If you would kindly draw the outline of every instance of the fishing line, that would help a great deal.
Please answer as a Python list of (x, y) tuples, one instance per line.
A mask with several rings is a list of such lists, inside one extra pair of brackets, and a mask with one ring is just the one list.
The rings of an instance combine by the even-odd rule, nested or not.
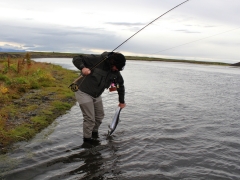
[[(114, 51), (120, 47), (129, 40), (141, 31), (151, 24), (157, 20), (171, 11), (175, 9), (188, 1), (189, 1), (191, 0), (187, 0), (177, 5), (164, 13), (146, 25), (131, 36), (127, 39), (114, 49), (104, 58), (98, 63), (91, 68), (90, 70), (92, 70), (97, 66), (103, 62), (107, 59), (112, 55)], [(70, 87), (73, 92), (79, 91), (78, 90), (78, 85), (76, 84), (78, 80), (79, 80), (83, 77), (85, 78), (87, 76), (84, 76), (81, 74), (80, 75), (71, 85), (70, 83), (69, 89)]]
[(239, 29), (240, 29), (240, 27), (226, 31), (216, 34), (206, 37), (192, 41), (182, 44), (169, 48), (158, 51), (154, 53), (151, 54), (156, 54), (162, 52), (172, 49), (183, 46), (189, 44), (196, 42), (201, 40), (210, 38), (218, 35), (226, 33), (232, 31)]
[(117, 49), (125, 43), (130, 39), (141, 31), (154, 22), (160, 18), (176, 8), (180, 6), (190, 0), (187, 0), (183, 2), (174, 7), (161, 15), (146, 25), (131, 36), (118, 46), (112, 51), (112, 52)]

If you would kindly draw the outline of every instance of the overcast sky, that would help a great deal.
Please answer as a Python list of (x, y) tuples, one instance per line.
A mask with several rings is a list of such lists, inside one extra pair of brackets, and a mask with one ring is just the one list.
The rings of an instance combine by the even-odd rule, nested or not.
[[(162, 14), (185, 0), (100, 0), (0, 0), (0, 48), (17, 49), (32, 51), (53, 51), (58, 52), (91, 53), (98, 54), (104, 51), (111, 51), (147, 24)], [(240, 62), (240, 0), (189, 0), (189, 1), (165, 15), (136, 35), (116, 50), (127, 55), (133, 55), (170, 58), (200, 60), (226, 62), (232, 63), (236, 62)]]

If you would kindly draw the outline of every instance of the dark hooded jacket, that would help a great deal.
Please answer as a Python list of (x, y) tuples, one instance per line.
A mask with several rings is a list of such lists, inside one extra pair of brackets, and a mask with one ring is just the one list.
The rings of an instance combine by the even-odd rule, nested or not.
[(107, 59), (102, 62), (101, 62), (109, 53), (110, 52), (105, 52), (100, 55), (79, 55), (74, 57), (73, 60), (73, 64), (80, 70), (81, 70), (85, 67), (91, 69), (92, 69), (90, 74), (86, 76), (83, 76), (77, 83), (79, 90), (90, 95), (91, 96), (95, 98), (99, 97), (103, 92), (105, 89), (109, 88), (111, 84), (113, 81), (117, 82), (119, 86), (117, 89), (119, 97), (119, 101), (120, 103), (124, 103), (125, 90), (124, 85), (124, 81), (119, 71), (111, 71), (111, 67), (109, 63), (108, 59)]

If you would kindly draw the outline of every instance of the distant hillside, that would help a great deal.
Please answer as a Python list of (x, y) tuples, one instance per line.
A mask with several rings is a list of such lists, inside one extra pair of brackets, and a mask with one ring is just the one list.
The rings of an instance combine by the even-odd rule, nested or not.
[(67, 53), (51, 52), (30, 52), (24, 51), (26, 52), (0, 52), (0, 59), (6, 58), (8, 57), (13, 58), (17, 58), (24, 57), (26, 53), (29, 53), (32, 59), (33, 58), (71, 58), (75, 56), (81, 54)]
[(7, 57), (14, 58), (19, 58), (24, 57), (24, 54), (20, 54), (15, 52), (9, 53), (11, 52), (3, 52), (5, 53), (1, 52), (0, 53), (0, 59), (9, 58)]
[[(52, 52), (26, 52), (28, 51), (22, 52), (1, 52), (0, 50), (0, 59), (3, 59), (8, 57), (13, 58), (19, 58), (23, 57), (28, 53), (30, 54), (31, 58), (71, 58), (77, 55), (83, 54), (81, 53), (70, 53)], [(126, 56), (126, 59), (129, 60), (135, 60), (152, 61), (156, 61), (173, 62), (192, 63), (196, 64), (215, 65), (219, 65), (230, 66), (228, 65), (235, 66), (240, 66), (240, 62), (238, 63), (232, 64), (220, 62), (208, 62), (202, 61), (188, 60), (170, 59), (159, 58), (149, 57), (131, 56)]]
[(231, 65), (233, 66), (240, 66), (240, 62), (237, 63), (233, 64)]

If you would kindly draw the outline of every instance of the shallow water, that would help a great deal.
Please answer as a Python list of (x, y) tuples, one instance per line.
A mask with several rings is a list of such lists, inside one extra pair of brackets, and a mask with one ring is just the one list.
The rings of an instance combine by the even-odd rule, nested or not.
[[(118, 97), (116, 93), (105, 91), (103, 95), (104, 105), (106, 115), (100, 130), (100, 144), (92, 147), (84, 145), (82, 139), (82, 116), (78, 104), (72, 107), (68, 113), (56, 119), (53, 124), (44, 130), (29, 142), (16, 143), (14, 151), (0, 157), (0, 169), (2, 179), (13, 180), (18, 179), (22, 180), (33, 179), (39, 180), (48, 179), (147, 179), (220, 179), (240, 179), (240, 121), (240, 90), (240, 69), (232, 67), (198, 65), (181, 63), (127, 61), (127, 65), (122, 74), (125, 80), (127, 107), (122, 110), (120, 117), (121, 121), (118, 126), (116, 131), (111, 138), (106, 139), (109, 124), (115, 112)], [(69, 69), (75, 69), (71, 63), (71, 59), (35, 59), (41, 61), (57, 63)]]

